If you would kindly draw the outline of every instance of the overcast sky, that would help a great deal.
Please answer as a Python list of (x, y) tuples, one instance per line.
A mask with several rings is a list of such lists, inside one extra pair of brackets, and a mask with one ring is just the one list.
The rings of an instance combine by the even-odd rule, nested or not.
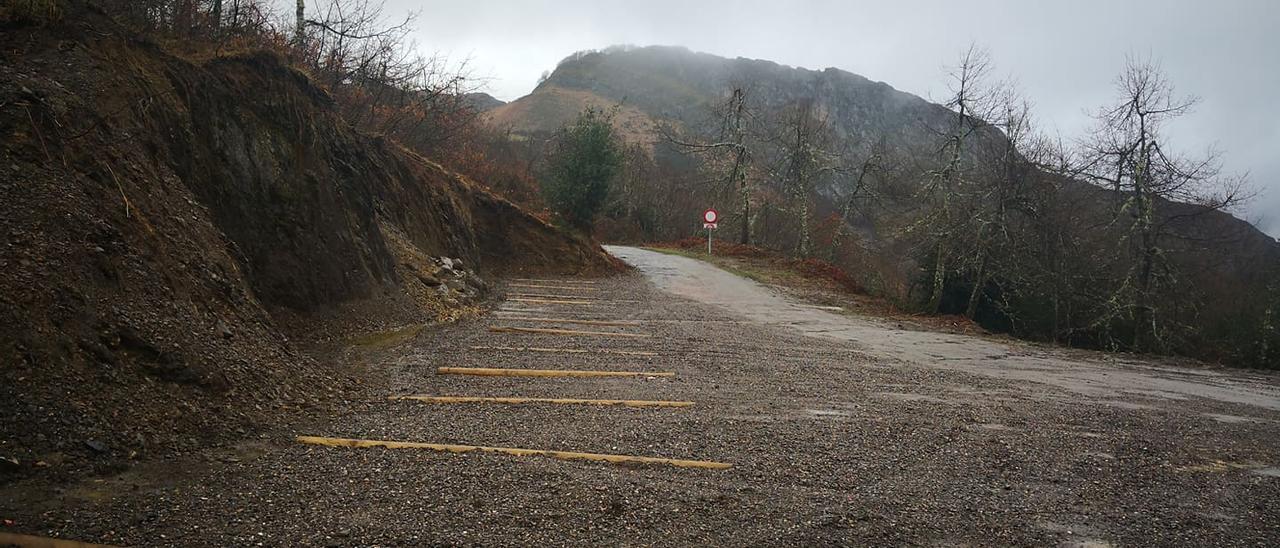
[(673, 0), (437, 1), (387, 0), (392, 11), (420, 10), (416, 39), (421, 50), (468, 60), (475, 75), (487, 78), (487, 92), (507, 101), (531, 92), (540, 74), (574, 51), (617, 44), (678, 45), (723, 56), (757, 58), (814, 69), (837, 67), (927, 98), (938, 99), (946, 95), (942, 70), (972, 41), (989, 49), (1000, 74), (1014, 77), (1031, 100), (1042, 125), (1067, 137), (1079, 136), (1091, 123), (1086, 113), (1112, 100), (1114, 76), (1121, 70), (1126, 54), (1150, 55), (1160, 61), (1179, 92), (1202, 98), (1196, 110), (1169, 128), (1178, 147), (1196, 153), (1215, 143), (1223, 150), (1228, 173), (1247, 173), (1261, 195), (1239, 214), (1280, 238), (1280, 33), (1280, 0), (1229, 1), (1145, 0), (1099, 0), (835, 1)]

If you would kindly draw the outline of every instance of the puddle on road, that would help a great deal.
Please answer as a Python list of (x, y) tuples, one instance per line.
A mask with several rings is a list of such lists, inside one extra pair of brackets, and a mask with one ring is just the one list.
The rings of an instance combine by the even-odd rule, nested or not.
[(1256, 475), (1269, 477), (1280, 478), (1280, 467), (1267, 467), (1258, 469), (1252, 471), (1252, 473)]

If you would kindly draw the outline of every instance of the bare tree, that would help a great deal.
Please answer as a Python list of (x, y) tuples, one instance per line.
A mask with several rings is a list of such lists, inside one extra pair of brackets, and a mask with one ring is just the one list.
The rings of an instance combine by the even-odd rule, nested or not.
[[(966, 204), (961, 198), (972, 191), (971, 167), (966, 157), (969, 138), (978, 130), (990, 127), (986, 121), (995, 111), (1000, 87), (990, 84), (991, 61), (988, 53), (972, 44), (961, 57), (957, 65), (949, 70), (951, 96), (945, 104), (953, 113), (948, 127), (936, 133), (943, 139), (938, 151), (942, 166), (931, 171), (919, 197), (929, 208), (924, 217), (910, 229), (923, 233), (924, 240), (931, 246), (930, 291), (925, 310), (932, 313), (938, 312), (955, 251), (954, 245), (972, 226), (962, 213)], [(974, 239), (982, 239), (979, 233)]]
[[(885, 139), (880, 138), (856, 170), (856, 174), (841, 177), (848, 182), (842, 199), (836, 226), (832, 235), (828, 260), (835, 261), (845, 235), (852, 221), (855, 211), (867, 215), (862, 209), (865, 205), (879, 201), (879, 194), (875, 180), (887, 172), (890, 155)], [(846, 173), (850, 170), (841, 170)]]
[(796, 253), (802, 257), (809, 257), (813, 251), (811, 232), (812, 195), (818, 182), (824, 177), (837, 171), (839, 167), (840, 156), (830, 151), (831, 136), (829, 124), (824, 116), (819, 112), (811, 98), (805, 98), (794, 102), (783, 109), (781, 115), (781, 131), (775, 139), (780, 148), (779, 166), (776, 171), (784, 193), (789, 198), (791, 211), (799, 232)]
[(753, 196), (748, 174), (752, 156), (748, 142), (747, 118), (750, 114), (747, 106), (748, 92), (742, 87), (734, 87), (728, 101), (717, 109), (717, 135), (706, 142), (698, 142), (680, 138), (668, 127), (663, 128), (664, 139), (687, 150), (695, 152), (702, 156), (706, 165), (716, 172), (711, 183), (715, 186), (732, 189), (737, 195), (738, 210), (736, 216), (740, 225), (739, 244), (752, 244), (751, 229), (751, 203)]
[(974, 319), (997, 263), (1006, 261), (1016, 254), (1018, 244), (1012, 217), (1018, 205), (1029, 198), (1028, 193), (1036, 192), (1032, 185), (1039, 177), (1041, 159), (1050, 149), (1032, 129), (1030, 106), (1010, 84), (1004, 83), (992, 89), (986, 123), (1000, 130), (1002, 135), (979, 139), (974, 145), (975, 167), (966, 202), (969, 215), (966, 233), (958, 235), (963, 248), (963, 257), (956, 266), (963, 268), (971, 285), (965, 309), (966, 318)]
[[(1122, 231), (1120, 239), (1123, 274), (1096, 323), (1100, 326), (1121, 320), (1132, 324), (1131, 348), (1142, 350), (1167, 349), (1172, 326), (1165, 323), (1164, 312), (1188, 297), (1161, 293), (1173, 289), (1176, 281), (1175, 266), (1169, 256), (1170, 223), (1179, 216), (1194, 215), (1231, 208), (1247, 198), (1243, 178), (1221, 178), (1218, 156), (1213, 150), (1199, 158), (1178, 155), (1169, 145), (1163, 128), (1171, 120), (1190, 112), (1198, 99), (1178, 96), (1157, 63), (1130, 57), (1117, 81), (1118, 102), (1097, 112), (1097, 125), (1090, 141), (1085, 144), (1090, 158), (1084, 172), (1097, 183), (1110, 188), (1116, 199), (1113, 226)], [(1191, 205), (1191, 212), (1173, 216), (1161, 212), (1172, 202)]]
[(746, 93), (739, 87), (734, 89), (726, 111), (721, 133), (722, 139), (730, 143), (732, 158), (728, 174), (729, 183), (738, 188), (741, 225), (739, 244), (751, 244), (750, 220), (751, 216), (751, 191), (748, 181), (746, 171), (750, 156), (746, 143), (746, 133), (744, 127), (744, 115), (746, 111)]

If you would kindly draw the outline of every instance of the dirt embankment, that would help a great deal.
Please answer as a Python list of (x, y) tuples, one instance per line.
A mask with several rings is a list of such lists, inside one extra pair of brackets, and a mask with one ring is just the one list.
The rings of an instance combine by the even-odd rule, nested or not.
[(335, 318), (344, 310), (377, 311), (375, 321), (427, 321), (482, 295), (481, 275), (499, 272), (600, 272), (616, 268), (598, 246), (563, 234), (508, 202), (391, 142), (359, 134), (339, 118), (327, 93), (272, 54), (250, 53), (196, 61), (179, 57), (122, 29), (102, 13), (78, 4), (57, 24), (39, 27), (5, 23), (0, 35), (0, 116), (4, 160), (0, 167), (0, 478), (36, 474), (64, 477), (116, 467), (126, 459), (180, 451), (250, 433), (285, 412), (304, 413), (359, 379), (327, 360), (308, 356), (279, 329), (284, 317), (294, 334), (315, 317)]

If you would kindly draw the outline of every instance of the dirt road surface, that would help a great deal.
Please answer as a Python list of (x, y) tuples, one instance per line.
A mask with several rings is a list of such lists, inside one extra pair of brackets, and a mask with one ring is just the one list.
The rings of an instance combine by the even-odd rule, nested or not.
[[(816, 309), (694, 260), (618, 246), (610, 250), (639, 271), (604, 280), (510, 280), (501, 286), (507, 297), (482, 318), (425, 329), (407, 344), (364, 355), (368, 384), (339, 411), (237, 448), (179, 462), (145, 464), (116, 477), (61, 488), (30, 482), (0, 487), (0, 518), (14, 521), (10, 531), (125, 545), (413, 546), (422, 545), (979, 545), (1096, 546), (1277, 545), (1280, 536), (1280, 380), (1260, 373), (1160, 366), (1000, 340), (903, 330), (887, 322)], [(520, 448), (696, 460), (731, 464), (727, 469), (680, 468), (664, 464), (625, 464), (476, 452), (458, 454), (422, 449), (324, 447), (294, 443), (294, 435)], [(604, 399), (694, 402), (689, 407), (638, 407), (541, 403), (434, 403), (386, 398), (403, 395)], [(440, 367), (636, 372), (632, 377), (531, 377), (440, 374)]]
[(1193, 397), (1250, 405), (1280, 412), (1280, 386), (1273, 375), (1253, 375), (1238, 371), (1227, 372), (1154, 366), (1137, 361), (1119, 361), (1099, 352), (1083, 359), (1082, 354), (1040, 350), (1031, 345), (1006, 343), (968, 336), (893, 328), (892, 322), (837, 314), (800, 303), (793, 303), (755, 282), (734, 275), (697, 260), (635, 248), (612, 246), (607, 250), (636, 267), (662, 289), (699, 302), (716, 305), (757, 323), (789, 327), (807, 335), (853, 343), (861, 350), (875, 357), (985, 375), (1008, 380), (1049, 384), (1071, 393), (1092, 398), (1125, 400), (1126, 395), (1144, 395), (1166, 400), (1182, 400)]

